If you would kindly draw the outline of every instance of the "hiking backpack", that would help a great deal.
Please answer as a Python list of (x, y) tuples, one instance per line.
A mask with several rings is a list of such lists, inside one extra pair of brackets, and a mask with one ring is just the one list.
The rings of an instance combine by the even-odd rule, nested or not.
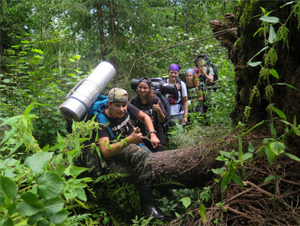
[[(214, 74), (214, 78), (213, 82), (216, 82), (218, 79), (218, 71), (217, 67), (213, 64), (210, 58), (207, 54), (202, 54), (202, 58), (204, 55), (204, 58), (206, 63), (205, 65), (207, 70), (206, 73), (209, 74), (209, 68), (211, 67), (213, 70)], [(197, 68), (193, 68), (193, 69), (196, 74), (200, 74), (199, 69)], [(197, 60), (199, 57), (199, 56), (194, 59), (195, 65)]]

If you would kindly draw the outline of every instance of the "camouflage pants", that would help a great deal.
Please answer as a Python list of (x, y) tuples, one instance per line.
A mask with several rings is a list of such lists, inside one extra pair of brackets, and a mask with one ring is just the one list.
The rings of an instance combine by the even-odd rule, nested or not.
[(144, 184), (150, 184), (151, 182), (155, 177), (155, 173), (154, 173), (151, 161), (149, 154), (145, 149), (140, 146), (136, 144), (131, 144), (125, 148), (120, 152), (112, 157), (114, 159), (124, 160), (132, 166), (134, 167), (134, 171), (139, 183)]
[[(155, 178), (155, 174), (153, 170), (151, 160), (149, 154), (146, 149), (136, 144), (131, 144), (125, 148), (120, 152), (109, 159), (115, 160), (113, 159), (124, 161), (124, 160), (129, 164), (134, 167), (134, 171), (139, 183), (142, 184), (150, 184), (153, 179)], [(82, 152), (83, 154), (81, 159), (77, 159), (78, 164), (75, 163), (75, 165), (82, 166), (88, 168), (87, 175), (86, 176), (97, 177), (105, 173), (107, 166), (106, 162), (102, 155), (99, 156), (96, 150), (91, 151), (89, 147), (83, 149)]]

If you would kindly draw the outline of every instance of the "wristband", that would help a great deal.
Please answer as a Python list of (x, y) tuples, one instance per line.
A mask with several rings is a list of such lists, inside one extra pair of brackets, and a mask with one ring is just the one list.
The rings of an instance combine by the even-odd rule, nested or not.
[(153, 130), (155, 131), (152, 131), (148, 132), (148, 136), (149, 138), (151, 133), (155, 133), (156, 135), (157, 131)]

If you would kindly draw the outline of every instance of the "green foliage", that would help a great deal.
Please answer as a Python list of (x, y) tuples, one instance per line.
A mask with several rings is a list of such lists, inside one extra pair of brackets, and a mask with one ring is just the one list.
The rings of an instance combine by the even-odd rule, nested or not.
[[(96, 182), (101, 184), (97, 194), (87, 185), (92, 179), (77, 177), (87, 169), (76, 166), (72, 159), (79, 156), (84, 141), (89, 138), (96, 125), (92, 123), (74, 123), (74, 134), (66, 134), (65, 121), (57, 107), (63, 102), (67, 92), (102, 60), (106, 60), (114, 64), (118, 73), (116, 80), (111, 82), (108, 88), (115, 86), (125, 87), (130, 92), (130, 79), (145, 76), (155, 77), (167, 74), (167, 67), (172, 63), (178, 63), (187, 69), (194, 66), (192, 59), (200, 53), (208, 53), (221, 71), (221, 89), (212, 98), (211, 109), (207, 115), (207, 120), (213, 125), (219, 122), (222, 128), (229, 128), (229, 113), (233, 107), (235, 90), (233, 68), (226, 57), (226, 52), (214, 38), (202, 40), (200, 36), (212, 33), (208, 21), (215, 19), (221, 19), (225, 13), (231, 12), (235, 2), (221, 2), (217, 0), (191, 1), (112, 1), (112, 5), (103, 5), (101, 1), (89, 1), (61, 0), (53, 2), (32, 0), (29, 5), (27, 1), (2, 1), (1, 14), (0, 110), (1, 126), (8, 126), (9, 130), (1, 134), (0, 170), (4, 181), (12, 180), (17, 187), (17, 195), (12, 200), (6, 190), (2, 192), (0, 197), (4, 197), (5, 206), (0, 211), (0, 220), (7, 224), (33, 222), (46, 225), (48, 221), (54, 224), (82, 225), (95, 224), (93, 218), (98, 218), (101, 223), (118, 225), (122, 220), (117, 217), (124, 213), (130, 215), (131, 201), (134, 208), (139, 206), (135, 190), (132, 185), (124, 184), (114, 187), (112, 181), (127, 176), (122, 174), (99, 177)], [(208, 130), (197, 137), (201, 128), (196, 125), (205, 124), (202, 115), (192, 116), (194, 126), (189, 128), (178, 127), (187, 138), (193, 134), (187, 143), (201, 143), (203, 137), (209, 137), (213, 132)], [(184, 215), (186, 208), (176, 209), (180, 201), (165, 198), (159, 203), (169, 215), (177, 211)], [(85, 189), (99, 199), (97, 207), (87, 202), (88, 198)], [(107, 210), (108, 203), (103, 202), (107, 197), (115, 201), (112, 205), (117, 210), (112, 214)], [(148, 224), (148, 219), (137, 219), (136, 224)], [(99, 153), (98, 147), (93, 143), (90, 148)], [(67, 214), (76, 212), (76, 208), (80, 208), (80, 213), (73, 216)], [(181, 145), (185, 142), (176, 140), (175, 146)], [(202, 197), (208, 198), (209, 193), (203, 192)], [(174, 130), (173, 139), (180, 134)], [(24, 206), (28, 208), (21, 212)]]
[[(79, 154), (80, 149), (75, 155), (76, 150), (58, 149), (61, 147), (52, 148), (48, 146), (41, 150), (38, 146), (35, 139), (32, 135), (32, 130), (22, 128), (22, 124), (29, 126), (35, 115), (29, 114), (34, 104), (31, 104), (25, 111), (23, 115), (16, 116), (5, 120), (2, 124), (6, 124), (11, 126), (11, 130), (5, 134), (2, 144), (0, 159), (0, 170), (1, 174), (0, 179), (0, 212), (3, 217), (0, 219), (2, 223), (21, 224), (26, 223), (30, 225), (49, 224), (59, 225), (66, 221), (70, 213), (65, 207), (66, 203), (71, 203), (76, 202), (84, 207), (86, 206), (82, 203), (87, 201), (86, 195), (84, 189), (91, 180), (90, 178), (77, 178), (80, 173), (86, 171), (86, 168), (77, 167), (73, 165), (72, 158)], [(24, 153), (16, 153), (9, 148), (12, 146), (13, 142), (18, 143), (22, 142), (28, 156), (23, 157)], [(66, 160), (71, 161), (69, 166), (66, 165)], [(51, 149), (59, 152), (52, 152)]]

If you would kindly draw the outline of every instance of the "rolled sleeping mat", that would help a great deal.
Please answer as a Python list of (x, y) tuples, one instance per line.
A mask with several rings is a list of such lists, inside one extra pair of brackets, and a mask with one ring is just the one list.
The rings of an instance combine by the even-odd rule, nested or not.
[(97, 98), (106, 88), (109, 83), (114, 77), (116, 75), (116, 71), (112, 64), (108, 62), (104, 61), (97, 66), (87, 78), (85, 78), (81, 84), (74, 86), (77, 88), (75, 90), (71, 90), (72, 95), (67, 94), (67, 98), (64, 103), (61, 104), (59, 108), (61, 112), (66, 118), (70, 120), (79, 121), (85, 114), (87, 110), (94, 102)]

